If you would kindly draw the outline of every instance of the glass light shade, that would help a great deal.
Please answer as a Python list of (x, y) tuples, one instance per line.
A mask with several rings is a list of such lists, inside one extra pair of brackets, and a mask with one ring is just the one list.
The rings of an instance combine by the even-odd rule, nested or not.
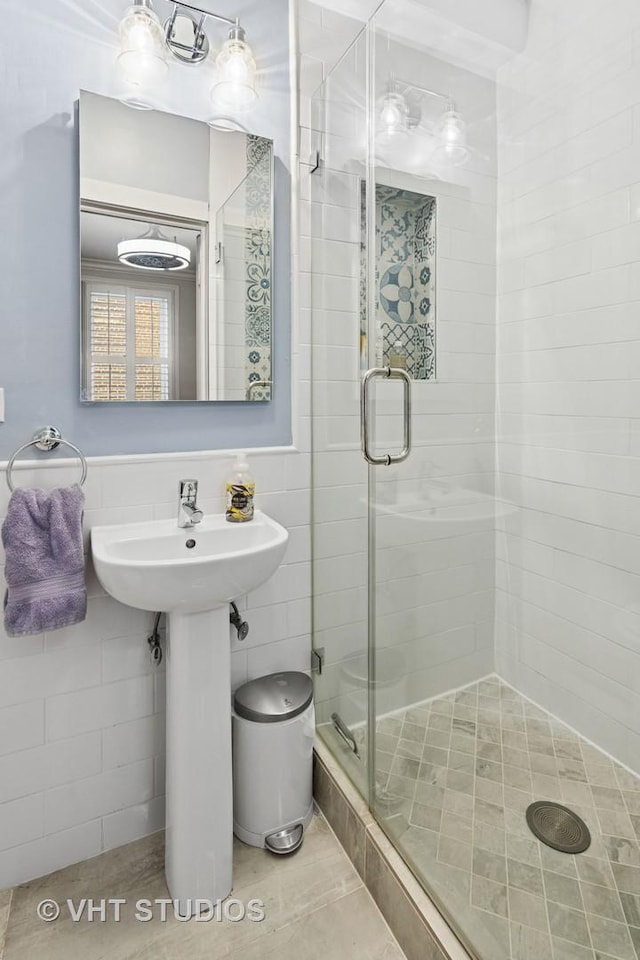
[(397, 92), (389, 91), (384, 97), (381, 104), (379, 115), (379, 121), (381, 128), (381, 132), (386, 136), (393, 136), (406, 131), (407, 127), (408, 109), (406, 101), (403, 95)]
[(469, 155), (469, 150), (467, 146), (466, 126), (463, 119), (454, 109), (450, 108), (444, 114), (438, 127), (438, 134), (445, 157), (454, 165), (459, 165), (465, 161)]
[(129, 7), (119, 25), (121, 51), (117, 61), (119, 75), (127, 89), (122, 99), (130, 105), (142, 109), (151, 109), (154, 89), (166, 78), (168, 70), (164, 33), (159, 19), (149, 6), (139, 4)]
[(237, 112), (249, 109), (257, 101), (257, 92), (255, 86), (257, 66), (250, 47), (242, 38), (230, 37), (224, 44), (216, 59), (217, 77), (211, 91), (211, 97), (216, 107), (224, 111)]
[(220, 115), (218, 115), (208, 120), (207, 122), (212, 128), (221, 132), (241, 132), (246, 133), (248, 132), (245, 127), (234, 118)]

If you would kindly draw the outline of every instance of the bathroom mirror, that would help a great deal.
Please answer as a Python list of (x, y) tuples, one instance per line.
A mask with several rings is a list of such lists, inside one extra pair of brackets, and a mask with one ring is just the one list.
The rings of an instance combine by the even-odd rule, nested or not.
[(272, 393), (272, 272), (274, 193), (272, 141), (243, 132), (217, 130), (202, 122), (162, 112), (132, 110), (116, 100), (83, 92), (79, 104), (80, 162), (82, 401), (99, 402), (228, 400), (237, 401), (269, 401)]
[[(375, 198), (375, 304), (376, 366), (403, 367), (414, 380), (433, 380), (436, 374), (435, 342), (437, 201), (434, 196), (377, 183)], [(367, 328), (366, 195), (363, 183), (361, 228), (363, 236), (361, 274), (365, 281), (361, 286), (361, 364), (364, 370), (370, 365), (367, 353)]]

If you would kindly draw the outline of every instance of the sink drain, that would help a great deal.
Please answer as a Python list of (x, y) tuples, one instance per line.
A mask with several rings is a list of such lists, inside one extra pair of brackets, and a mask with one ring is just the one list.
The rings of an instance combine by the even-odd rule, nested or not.
[(577, 854), (585, 851), (590, 846), (591, 838), (588, 827), (580, 817), (569, 809), (557, 803), (550, 801), (538, 801), (530, 805), (525, 813), (528, 826), (536, 837), (548, 846), (558, 851), (570, 854)]

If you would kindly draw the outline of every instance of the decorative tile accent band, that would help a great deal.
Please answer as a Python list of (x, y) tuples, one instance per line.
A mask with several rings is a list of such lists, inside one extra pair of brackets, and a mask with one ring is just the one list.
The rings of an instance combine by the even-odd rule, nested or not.
[(246, 364), (246, 385), (252, 400), (271, 400), (271, 301), (272, 295), (271, 272), (272, 257), (271, 218), (271, 146), (269, 141), (254, 135), (247, 135), (247, 155), (246, 206), (247, 224), (245, 237), (246, 287), (245, 340), (247, 349)]

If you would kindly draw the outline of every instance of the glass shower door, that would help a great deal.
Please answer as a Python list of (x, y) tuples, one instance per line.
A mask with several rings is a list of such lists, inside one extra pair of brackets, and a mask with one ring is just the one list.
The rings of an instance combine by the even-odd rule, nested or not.
[[(364, 333), (368, 368), (393, 371), (391, 377), (373, 374), (366, 435), (379, 461), (368, 466), (369, 478), (370, 806), (382, 827), (466, 942), (493, 960), (506, 960), (510, 952), (506, 920), (473, 902), (474, 830), (487, 835), (482, 844), (501, 844), (500, 832), (481, 820), (491, 814), (500, 744), (477, 742), (478, 704), (486, 705), (482, 680), (493, 673), (494, 501), (495, 201), (495, 84), (432, 54), (419, 38), (428, 35), (423, 5), (406, 0), (382, 5), (369, 25), (369, 164), (366, 224), (368, 320)], [(399, 39), (398, 21), (415, 24), (415, 41)], [(476, 797), (477, 765), (487, 770), (486, 793)], [(403, 376), (410, 377), (410, 413), (405, 404)], [(404, 457), (409, 428), (412, 449)]]
[(367, 743), (369, 668), (368, 620), (368, 500), (367, 467), (360, 450), (361, 291), (366, 286), (361, 279), (363, 187), (366, 181), (366, 109), (367, 57), (366, 34), (359, 36), (312, 99), (308, 145), (311, 163), (303, 182), (307, 187), (302, 206), (303, 234), (310, 258), (310, 277), (312, 390), (313, 550), (313, 630), (315, 655), (319, 669), (314, 680), (318, 733), (365, 796), (367, 792)]

